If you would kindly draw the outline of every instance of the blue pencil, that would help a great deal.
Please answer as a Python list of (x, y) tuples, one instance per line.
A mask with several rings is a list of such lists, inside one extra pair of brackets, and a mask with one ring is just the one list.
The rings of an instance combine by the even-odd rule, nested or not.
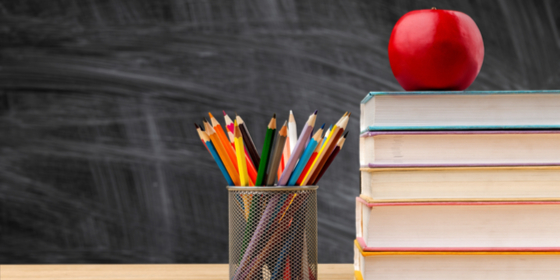
[(206, 133), (202, 131), (199, 131), (199, 135), (206, 145), (212, 156), (216, 162), (220, 170), (224, 176), (229, 186), (233, 186), (235, 185), (221, 160), (221, 159), (218, 154), (210, 139)]
[(319, 142), (321, 142), (321, 135), (324, 127), (324, 123), (323, 125), (314, 135), (309, 142), (304, 152), (291, 175), (287, 185), (290, 186), (294, 186), (296, 183), (301, 173), (305, 167), (309, 159), (310, 158)]

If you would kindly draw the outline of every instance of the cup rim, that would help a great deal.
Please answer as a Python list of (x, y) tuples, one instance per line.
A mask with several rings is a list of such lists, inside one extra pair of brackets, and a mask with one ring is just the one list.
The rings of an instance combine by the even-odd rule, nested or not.
[(309, 186), (257, 186), (259, 187), (253, 186), (226, 186), (229, 192), (230, 191), (282, 191), (286, 191), (307, 190), (317, 190), (319, 186), (317, 185), (311, 185)]

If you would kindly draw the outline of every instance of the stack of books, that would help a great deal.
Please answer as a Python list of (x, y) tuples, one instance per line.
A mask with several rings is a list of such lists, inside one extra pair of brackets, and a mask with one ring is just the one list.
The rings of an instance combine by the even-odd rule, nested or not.
[(560, 268), (560, 91), (490, 91), (438, 92), (372, 92), (362, 101), (360, 123), (362, 133), (360, 137), (361, 195), (356, 200), (355, 277), (361, 279), (559, 279)]

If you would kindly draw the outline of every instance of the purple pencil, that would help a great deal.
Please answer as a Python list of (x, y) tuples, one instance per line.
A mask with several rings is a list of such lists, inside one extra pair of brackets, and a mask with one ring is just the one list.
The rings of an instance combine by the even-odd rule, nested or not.
[(302, 153), (305, 148), (305, 145), (309, 138), (313, 130), (317, 115), (317, 111), (315, 111), (309, 118), (305, 126), (300, 135), (293, 151), (291, 151), (291, 154), (283, 172), (280, 177), (278, 181), (278, 186), (285, 186), (289, 180), (290, 176), (294, 169), (296, 164)]

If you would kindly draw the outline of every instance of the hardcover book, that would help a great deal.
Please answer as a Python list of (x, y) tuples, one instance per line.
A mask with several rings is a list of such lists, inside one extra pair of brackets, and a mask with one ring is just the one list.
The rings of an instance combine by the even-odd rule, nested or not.
[(380, 203), (376, 204), (368, 203), (360, 198), (356, 198), (356, 224), (357, 240), (365, 251), (560, 251), (560, 220), (557, 215), (560, 211), (560, 202), (450, 202), (428, 203)]
[(503, 167), (422, 167), (400, 168), (361, 168), (361, 197), (369, 203), (396, 202), (416, 202), (455, 201), (560, 201), (560, 166), (507, 166)]
[(491, 131), (408, 131), (368, 132), (361, 135), (360, 140), (360, 166), (365, 167), (409, 167), (432, 166), (527, 166), (560, 165), (560, 151), (558, 144), (560, 140), (560, 130), (528, 130), (500, 131), (493, 130)]
[(429, 279), (431, 280), (444, 279), (466, 280), (477, 279), (508, 280), (518, 280), (535, 279), (550, 280), (557, 279), (560, 274), (560, 252), (434, 252), (371, 252), (363, 251), (359, 244), (355, 242), (354, 260), (355, 280), (362, 280), (393, 279), (404, 280)]
[(560, 90), (548, 90), (546, 91), (436, 91), (406, 92), (370, 92), (361, 103), (360, 131), (372, 130), (451, 130), (514, 129), (543, 129), (560, 128)]

